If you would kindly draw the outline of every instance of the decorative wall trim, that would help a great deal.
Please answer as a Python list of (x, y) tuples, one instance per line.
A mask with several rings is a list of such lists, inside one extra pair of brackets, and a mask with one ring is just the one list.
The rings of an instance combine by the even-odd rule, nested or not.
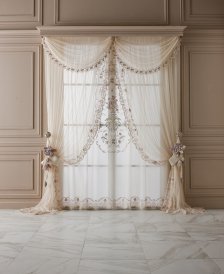
[(224, 29), (193, 29), (187, 28), (184, 34), (184, 36), (183, 41), (186, 36), (188, 41), (190, 36), (191, 37), (193, 38), (193, 41), (197, 40), (197, 38), (201, 40), (203, 38), (207, 39), (211, 39), (213, 38), (217, 40), (218, 39), (222, 39), (223, 41), (224, 35)]
[(44, 36), (65, 35), (143, 35), (147, 34), (156, 35), (172, 35), (183, 36), (183, 33), (186, 27), (184, 26), (42, 26), (37, 28), (39, 31), (40, 35)]
[(38, 30), (0, 30), (0, 46), (5, 46), (3, 45), (9, 46), (7, 45), (11, 46), (15, 44), (18, 45), (33, 45), (40, 46), (42, 42), (42, 40)]
[[(190, 163), (190, 172), (191, 172), (194, 162), (199, 161), (210, 161), (215, 160), (220, 161), (224, 161), (224, 156), (221, 156), (219, 157), (211, 155), (208, 157), (209, 154), (205, 154), (207, 155), (203, 157), (201, 156), (194, 156), (189, 158)], [(200, 190), (215, 189), (217, 190), (224, 189), (224, 185), (221, 187), (209, 186), (205, 186), (205, 185), (202, 187), (196, 186), (192, 184), (192, 172), (190, 178), (190, 182), (189, 186), (191, 190)], [(218, 174), (214, 174), (215, 177)], [(208, 167), (209, 169), (209, 166)], [(200, 170), (199, 171), (200, 173)]]
[[(184, 175), (185, 189), (185, 193), (187, 197), (205, 197), (203, 196), (212, 197), (217, 197), (224, 196), (224, 186), (214, 186), (214, 181), (220, 180), (221, 184), (223, 181), (222, 174), (213, 174), (211, 169), (212, 176), (216, 176), (211, 180), (211, 184), (206, 185), (202, 182), (201, 186), (194, 185), (192, 177), (193, 176), (192, 171), (193, 165), (198, 162), (199, 163), (204, 161), (205, 169), (204, 167), (203, 171), (209, 171), (210, 166), (208, 161), (224, 161), (224, 147), (219, 149), (211, 146), (209, 147), (188, 147), (187, 151), (185, 155), (185, 170)], [(202, 170), (198, 170), (197, 176), (201, 175)]]
[(30, 137), (32, 138), (0, 138), (0, 148), (3, 147), (7, 146), (14, 147), (41, 147), (43, 148), (46, 144), (46, 139), (44, 138), (34, 138)]
[[(205, 125), (200, 124), (195, 122), (194, 120), (192, 107), (193, 101), (192, 103), (191, 92), (189, 89), (190, 102), (189, 103), (189, 126), (190, 129), (207, 130), (213, 131), (214, 129), (224, 131), (224, 121), (223, 124), (219, 124), (213, 125), (208, 123)], [(200, 48), (200, 50), (196, 49), (189, 51), (189, 71), (191, 71), (191, 61), (194, 55), (198, 55), (203, 54), (210, 55), (219, 54), (224, 55), (224, 49), (222, 50), (218, 48), (213, 48), (209, 47), (209, 49), (206, 49), (204, 50)], [(190, 72), (189, 79), (189, 87), (191, 84), (191, 74)], [(200, 106), (197, 107), (200, 108)]]
[[(0, 150), (0, 166), (3, 160), (4, 165), (8, 166), (9, 170), (11, 163), (28, 163), (30, 170), (26, 171), (30, 173), (29, 181), (23, 183), (23, 186), (18, 186), (17, 182), (11, 182), (10, 187), (6, 186), (6, 187), (1, 186), (0, 191), (0, 204), (3, 199), (39, 199), (41, 196), (41, 168), (40, 164), (41, 158), (41, 150), (38, 148), (27, 148), (19, 149), (21, 148), (16, 149), (6, 148), (6, 147)], [(19, 181), (20, 174), (15, 174)], [(13, 173), (13, 170), (10, 171)], [(4, 178), (0, 179), (3, 180)]]
[(224, 207), (224, 200), (222, 195), (218, 196), (213, 196), (215, 197), (209, 196), (205, 196), (207, 195), (202, 196), (198, 195), (199, 196), (192, 196), (190, 197), (186, 196), (186, 199), (187, 203), (194, 207), (202, 207), (206, 209), (223, 209)]
[[(224, 46), (224, 39), (219, 37), (217, 40), (214, 36), (209, 42), (208, 40), (204, 41), (204, 37), (195, 41), (192, 41), (192, 37), (188, 38), (185, 37), (183, 40), (182, 55), (182, 116), (182, 127), (184, 136), (189, 137), (201, 137), (202, 139), (206, 137), (217, 137), (224, 136), (224, 123), (214, 123), (210, 124), (209, 122), (205, 124), (201, 124), (193, 118), (197, 114), (193, 112), (192, 107), (192, 96), (191, 85), (192, 81), (191, 77), (192, 69), (191, 63), (193, 57), (204, 53), (207, 57), (211, 54), (219, 54), (223, 56), (224, 52), (223, 48)], [(198, 82), (206, 80), (204, 79), (197, 79)], [(201, 100), (207, 100), (204, 96)], [(198, 110), (200, 110), (200, 103), (198, 106)]]
[(0, 209), (19, 209), (32, 207), (36, 205), (40, 200), (40, 198), (34, 198), (28, 199), (22, 198), (24, 199), (14, 198), (1, 198), (0, 201)]
[(42, 130), (42, 52), (41, 37), (37, 30), (0, 30), (0, 53), (5, 52), (8, 54), (20, 53), (23, 54), (32, 54), (32, 61), (31, 76), (33, 79), (33, 84), (29, 91), (33, 94), (33, 99), (31, 103), (33, 106), (33, 125), (31, 129), (14, 128), (8, 129), (0, 128), (0, 143), (7, 143), (8, 141), (4, 142), (4, 138), (11, 137), (18, 138), (13, 142), (18, 143), (22, 140), (21, 137), (26, 138), (34, 138), (41, 138)]
[(185, 146), (212, 146), (217, 147), (219, 148), (224, 146), (224, 140), (223, 136), (211, 136), (207, 135), (193, 136), (188, 136), (184, 135), (182, 139), (183, 139), (183, 143), (187, 145)]
[[(195, 0), (181, 0), (181, 8), (180, 12), (181, 18), (181, 23), (185, 25), (198, 25), (202, 26), (203, 25), (207, 25), (211, 26), (212, 25), (216, 26), (220, 25), (224, 25), (224, 10), (220, 12), (220, 10), (217, 10), (217, 13), (214, 14), (210, 13), (209, 9), (209, 7), (207, 12), (203, 14), (195, 13), (197, 12), (193, 10), (193, 4), (192, 6), (193, 1), (197, 1)], [(205, 2), (204, 5), (206, 4)]]
[[(42, 0), (29, 0), (30, 4), (32, 1), (32, 7), (31, 12), (27, 11), (27, 12), (18, 13), (11, 11), (10, 13), (10, 5), (9, 8), (9, 13), (5, 13), (5, 14), (0, 11), (0, 28), (6, 29), (9, 28), (17, 29), (18, 28), (34, 28), (38, 25), (42, 25)], [(24, 5), (23, 9), (24, 11), (26, 7)], [(19, 2), (19, 0), (15, 1)]]
[[(169, 21), (169, 0), (162, 0), (163, 4), (163, 8), (162, 12), (163, 14), (163, 18), (153, 19), (149, 18), (151, 17), (145, 18), (138, 18), (132, 17), (132, 20), (128, 19), (125, 18), (125, 10), (124, 13), (124, 18), (122, 20), (117, 19), (115, 24), (120, 25), (124, 24), (127, 25), (133, 25), (135, 22), (139, 24), (152, 25), (168, 25)], [(80, 22), (80, 17), (79, 20), (75, 14), (73, 19), (62, 20), (60, 12), (61, 12), (61, 0), (54, 0), (54, 25), (79, 25), (85, 23), (91, 25), (97, 24), (98, 22), (102, 21), (101, 25), (102, 24), (104, 20), (108, 20), (106, 19), (102, 19), (106, 17), (105, 16), (100, 20), (101, 19), (95, 20), (90, 19), (92, 18), (84, 18), (82, 22)], [(78, 2), (76, 8), (77, 10), (79, 7)], [(119, 6), (117, 6), (117, 9), (119, 9)]]
[[(31, 93), (30, 98), (29, 107), (33, 106), (32, 107), (32, 116), (29, 118), (32, 119), (29, 123), (25, 125), (10, 125), (10, 127), (0, 126), (0, 138), (3, 137), (41, 137), (41, 101), (42, 103), (41, 96), (41, 76), (40, 72), (41, 60), (41, 45), (38, 45), (30, 43), (30, 45), (24, 44), (19, 44), (15, 37), (14, 43), (7, 44), (3, 44), (1, 38), (0, 34), (0, 55), (2, 54), (3, 57), (9, 55), (12, 61), (13, 54), (19, 58), (23, 58), (30, 59), (31, 73), (31, 80), (30, 77), (30, 73), (27, 77), (29, 76), (28, 80), (30, 81), (30, 89), (25, 92)], [(20, 99), (18, 96), (18, 100), (25, 100), (26, 98), (21, 97)], [(7, 115), (13, 115), (11, 112)], [(30, 115), (30, 113), (27, 114)]]
[[(15, 185), (15, 187), (11, 188), (7, 186), (8, 187), (3, 188), (0, 185), (0, 192), (8, 193), (12, 191), (13, 191), (16, 193), (20, 193), (21, 191), (28, 192), (33, 192), (34, 190), (34, 182), (35, 178), (34, 169), (34, 165), (35, 159), (32, 157), (26, 155), (25, 157), (21, 157), (21, 155), (16, 155), (16, 154), (12, 156), (14, 157), (8, 157), (8, 155), (4, 155), (6, 157), (1, 158), (2, 155), (0, 155), (0, 166), (1, 164), (1, 162), (7, 163), (10, 167), (10, 163), (14, 162), (19, 163), (24, 162), (29, 163), (30, 167), (31, 165), (31, 170), (32, 174), (30, 180), (31, 178), (31, 182), (28, 183), (31, 183), (23, 187), (22, 188), (18, 186), (18, 184)], [(12, 169), (11, 171), (13, 171)], [(28, 173), (28, 170), (27, 171)]]

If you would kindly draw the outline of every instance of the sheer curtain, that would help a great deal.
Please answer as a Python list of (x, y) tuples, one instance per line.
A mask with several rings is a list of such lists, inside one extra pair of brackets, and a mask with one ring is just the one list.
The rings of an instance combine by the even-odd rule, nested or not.
[[(66, 208), (85, 209), (105, 209), (156, 208), (160, 208), (164, 199), (167, 174), (167, 165), (156, 166), (151, 162), (147, 162), (143, 159), (133, 143), (130, 134), (124, 110), (124, 106), (121, 97), (122, 91), (119, 79), (120, 73), (116, 63), (115, 56), (111, 53), (108, 75), (108, 80), (104, 90), (105, 98), (98, 131), (93, 143), (82, 161), (76, 165), (64, 166), (63, 195), (63, 203)], [(143, 96), (136, 103), (143, 103), (148, 116), (142, 121), (135, 120), (136, 125), (140, 127), (145, 127), (153, 132), (156, 131), (155, 138), (160, 138), (160, 117), (159, 112), (160, 108), (159, 99), (159, 71), (153, 76), (154, 81), (142, 82), (132, 78), (127, 78), (123, 84), (128, 91), (139, 92), (146, 93), (142, 102)], [(73, 72), (73, 77), (69, 77), (71, 72), (65, 72), (65, 94), (68, 87), (76, 99), (80, 86), (83, 81), (81, 77), (77, 82), (77, 77), (78, 73)], [(71, 104), (78, 113), (82, 113), (82, 104), (74, 105), (69, 99), (65, 104), (65, 113)], [(97, 88), (99, 84), (93, 84), (90, 78), (86, 85)], [(73, 139), (67, 139), (67, 142), (73, 142)], [(66, 122), (65, 127), (66, 129), (68, 121)], [(148, 117), (153, 120), (147, 120)]]
[[(103, 88), (97, 89), (85, 85), (85, 79), (90, 78), (91, 84), (98, 79), (102, 82), (105, 78), (107, 63), (107, 55), (111, 45), (111, 37), (96, 37), (92, 38), (86, 37), (45, 37), (44, 39), (46, 92), (48, 130), (51, 135), (45, 148), (45, 160), (42, 162), (44, 174), (43, 191), (43, 196), (41, 200), (35, 207), (23, 209), (21, 211), (36, 214), (42, 214), (56, 211), (63, 208), (62, 199), (62, 192), (63, 170), (65, 164), (75, 164), (83, 158), (94, 139), (99, 125), (100, 109), (102, 109), (105, 94)], [(70, 71), (70, 78), (73, 71), (77, 72), (77, 77), (82, 73), (82, 85), (81, 89), (82, 93), (76, 99), (72, 94), (72, 86), (68, 91), (64, 86), (64, 71)], [(82, 107), (80, 114), (72, 104), (67, 108), (66, 102), (71, 101), (75, 106), (80, 104)], [(73, 127), (73, 123), (77, 122), (84, 125), (79, 127)], [(92, 75), (88, 75), (89, 70)]]
[[(48, 126), (51, 136), (45, 149), (45, 158), (43, 162), (45, 177), (45, 186), (43, 198), (37, 206), (26, 211), (40, 214), (60, 209), (64, 207), (75, 208), (161, 208), (167, 212), (192, 212), (191, 208), (185, 203), (182, 181), (183, 147), (175, 136), (179, 130), (180, 117), (179, 62), (179, 38), (174, 36), (161, 37), (157, 36), (105, 37), (57, 37), (44, 39), (47, 102), (48, 116)], [(168, 162), (172, 155), (172, 161)]]

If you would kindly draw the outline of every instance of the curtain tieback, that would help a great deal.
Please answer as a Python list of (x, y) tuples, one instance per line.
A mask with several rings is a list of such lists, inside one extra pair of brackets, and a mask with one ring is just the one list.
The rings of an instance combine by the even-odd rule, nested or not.
[(173, 153), (171, 157), (169, 158), (169, 162), (171, 166), (175, 166), (176, 165), (180, 170), (180, 174), (181, 180), (183, 177), (183, 168), (184, 156), (183, 157), (184, 152), (185, 148), (186, 150), (186, 146), (181, 143), (180, 140), (180, 133), (177, 133), (177, 138), (176, 142), (171, 149), (172, 153)]
[(59, 160), (58, 156), (55, 154), (57, 154), (57, 150), (49, 145), (51, 144), (50, 143), (49, 138), (51, 137), (51, 133), (49, 132), (48, 131), (45, 135), (46, 139), (47, 137), (47, 142), (45, 147), (44, 148), (44, 155), (45, 155), (44, 159), (41, 163), (43, 170), (48, 170), (52, 168), (54, 167), (52, 166), (58, 166)]

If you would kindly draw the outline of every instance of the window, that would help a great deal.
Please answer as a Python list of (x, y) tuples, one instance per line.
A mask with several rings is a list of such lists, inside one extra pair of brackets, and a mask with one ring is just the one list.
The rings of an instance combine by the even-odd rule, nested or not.
[[(169, 212), (191, 212), (192, 210), (185, 202), (182, 181), (182, 167), (184, 146), (180, 142), (178, 135), (180, 128), (179, 50), (180, 46), (180, 39), (183, 29), (172, 27), (165, 30), (159, 27), (155, 35), (155, 28), (135, 27), (147, 35), (139, 36), (130, 35), (108, 36), (62, 36), (44, 37), (45, 70), (48, 129), (51, 133), (42, 163), (44, 171), (45, 192), (39, 204), (29, 210), (36, 214), (54, 211), (63, 207), (61, 203), (61, 181), (63, 185), (65, 205), (77, 208), (147, 208), (159, 206), (160, 202), (164, 199), (162, 210)], [(91, 27), (91, 33), (99, 34), (99, 29)], [(74, 27), (72, 34), (79, 33), (82, 29)], [(169, 160), (173, 152), (172, 161), (170, 167)], [(128, 31), (121, 26), (122, 33)], [(164, 195), (164, 185), (168, 189)], [(169, 165), (169, 177), (166, 169)], [(62, 170), (64, 175), (64, 181), (62, 177)], [(100, 32), (104, 34), (104, 28)]]
[[(64, 177), (63, 190), (64, 202), (68, 207), (77, 208), (124, 208), (155, 208), (161, 205), (166, 177), (166, 167), (158, 167), (144, 161), (131, 139), (122, 104), (122, 99), (120, 96), (120, 89), (125, 89), (134, 97), (139, 98), (144, 97), (144, 105), (139, 106), (140, 112), (146, 112), (146, 120), (142, 123), (138, 123), (138, 112), (134, 116), (136, 131), (140, 127), (145, 129), (153, 137), (160, 141), (160, 95), (160, 72), (144, 76), (135, 79), (135, 75), (130, 72), (123, 77), (122, 82), (118, 82), (114, 74), (114, 71), (110, 69), (109, 80), (104, 91), (105, 95), (105, 99), (100, 120), (100, 127), (98, 131), (94, 142), (83, 159), (78, 165), (64, 166)], [(79, 138), (77, 132), (82, 125), (91, 129), (92, 124), (85, 124), (85, 114), (81, 110), (88, 108), (86, 98), (91, 97), (91, 94), (103, 87), (102, 81), (98, 79), (94, 71), (84, 72), (76, 72), (64, 71), (64, 130), (71, 133), (64, 135), (74, 139), (72, 142), (75, 147), (75, 140)], [(96, 95), (89, 100), (99, 100)], [(72, 141), (65, 138), (64, 143)], [(77, 109), (71, 113), (70, 108)]]

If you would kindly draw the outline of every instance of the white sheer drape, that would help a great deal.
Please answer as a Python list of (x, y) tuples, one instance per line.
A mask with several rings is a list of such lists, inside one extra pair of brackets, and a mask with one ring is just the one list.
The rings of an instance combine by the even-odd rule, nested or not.
[(103, 152), (99, 147), (97, 140), (102, 146), (102, 140), (97, 138), (83, 160), (77, 166), (64, 166), (63, 196), (63, 203), (66, 208), (73, 209), (137, 209), (160, 208), (163, 202), (163, 198), (165, 195), (168, 170), (168, 166), (156, 166), (146, 163), (140, 156), (133, 143), (129, 143), (123, 151), (116, 153)]
[(86, 154), (90, 147), (93, 143), (98, 130), (106, 93), (105, 90), (105, 68), (107, 65), (106, 59), (104, 63), (90, 71), (76, 72), (68, 71), (64, 74), (65, 78), (64, 91), (64, 162), (67, 165), (75, 164), (80, 162)]
[[(39, 214), (59, 209), (61, 206), (59, 197), (60, 193), (59, 189), (62, 184), (59, 180), (62, 176), (55, 176), (61, 171), (59, 162), (68, 165), (75, 165), (87, 160), (83, 157), (99, 143), (100, 128), (107, 126), (108, 133), (100, 138), (107, 146), (109, 180), (107, 185), (110, 191), (106, 191), (103, 197), (96, 197), (92, 188), (93, 199), (98, 201), (102, 199), (111, 201), (109, 208), (113, 208), (117, 198), (124, 197), (129, 201), (134, 197), (134, 205), (130, 203), (122, 208), (142, 208), (142, 202), (148, 195), (145, 187), (138, 188), (137, 183), (132, 193), (131, 178), (126, 176), (123, 191), (125, 195), (122, 196), (121, 180), (114, 179), (118, 168), (115, 162), (120, 161), (117, 150), (122, 141), (130, 139), (131, 143), (127, 145), (126, 156), (136, 150), (141, 157), (138, 161), (138, 165), (146, 174), (147, 165), (158, 167), (166, 166), (172, 153), (171, 148), (175, 141), (176, 134), (179, 130), (180, 111), (179, 82), (179, 37), (140, 36), (136, 37), (91, 37), (65, 37), (45, 38), (44, 44), (46, 56), (45, 71), (49, 130), (52, 134), (51, 145), (56, 151), (59, 161), (54, 162), (53, 158), (49, 158), (51, 164), (46, 166), (46, 189), (40, 204), (30, 211)], [(186, 212), (191, 212), (191, 208), (185, 203), (183, 192), (182, 177), (182, 160), (172, 165), (167, 187), (167, 193), (158, 199), (164, 199), (163, 209), (169, 212), (181, 211)], [(65, 179), (69, 181), (68, 174), (80, 172), (73, 167), (65, 167)], [(91, 201), (84, 194), (85, 182), (82, 189), (78, 191), (82, 200)], [(66, 74), (68, 86), (64, 85), (64, 70), (71, 70)], [(107, 117), (102, 121), (104, 113), (103, 109), (107, 104)], [(150, 177), (145, 176), (143, 180), (146, 187)], [(82, 178), (77, 175), (75, 184)], [(123, 139), (121, 130), (123, 127), (125, 132)], [(120, 190), (118, 197), (115, 188)], [(123, 118), (115, 116), (120, 113)], [(129, 168), (134, 164), (130, 163)], [(161, 173), (166, 174), (165, 170)], [(79, 196), (74, 195), (75, 199)]]
[[(108, 76), (108, 82), (104, 90), (105, 98), (98, 131), (93, 143), (82, 161), (76, 165), (64, 166), (63, 195), (63, 203), (66, 208), (87, 209), (109, 209), (116, 208), (120, 209), (141, 208), (160, 208), (165, 194), (167, 178), (167, 165), (157, 166), (142, 159), (141, 155), (131, 140), (120, 96), (122, 92), (119, 80), (119, 71), (116, 72), (116, 62), (112, 62)], [(133, 88), (134, 94), (136, 86), (143, 85), (143, 91), (147, 93), (144, 99), (146, 108), (147, 104), (152, 105), (156, 102), (158, 110), (160, 108), (158, 98), (158, 72), (156, 77), (157, 82), (145, 83), (126, 80), (125, 88)], [(76, 77), (79, 73), (73, 72), (74, 77), (69, 77), (71, 73), (66, 71), (65, 86), (75, 95), (74, 86), (78, 90), (81, 79), (77, 82)], [(154, 117), (152, 129), (159, 133), (156, 137), (159, 138), (160, 130), (159, 111), (154, 112), (155, 108), (149, 108), (147, 111), (148, 117)], [(74, 112), (82, 113), (83, 108), (81, 104), (74, 106)], [(140, 127), (151, 127), (146, 118), (143, 125), (136, 121)], [(65, 109), (74, 105), (69, 99), (65, 105)], [(85, 84), (93, 85), (90, 78)], [(73, 139), (67, 139), (67, 142), (74, 144)], [(138, 103), (142, 104), (141, 99)]]

